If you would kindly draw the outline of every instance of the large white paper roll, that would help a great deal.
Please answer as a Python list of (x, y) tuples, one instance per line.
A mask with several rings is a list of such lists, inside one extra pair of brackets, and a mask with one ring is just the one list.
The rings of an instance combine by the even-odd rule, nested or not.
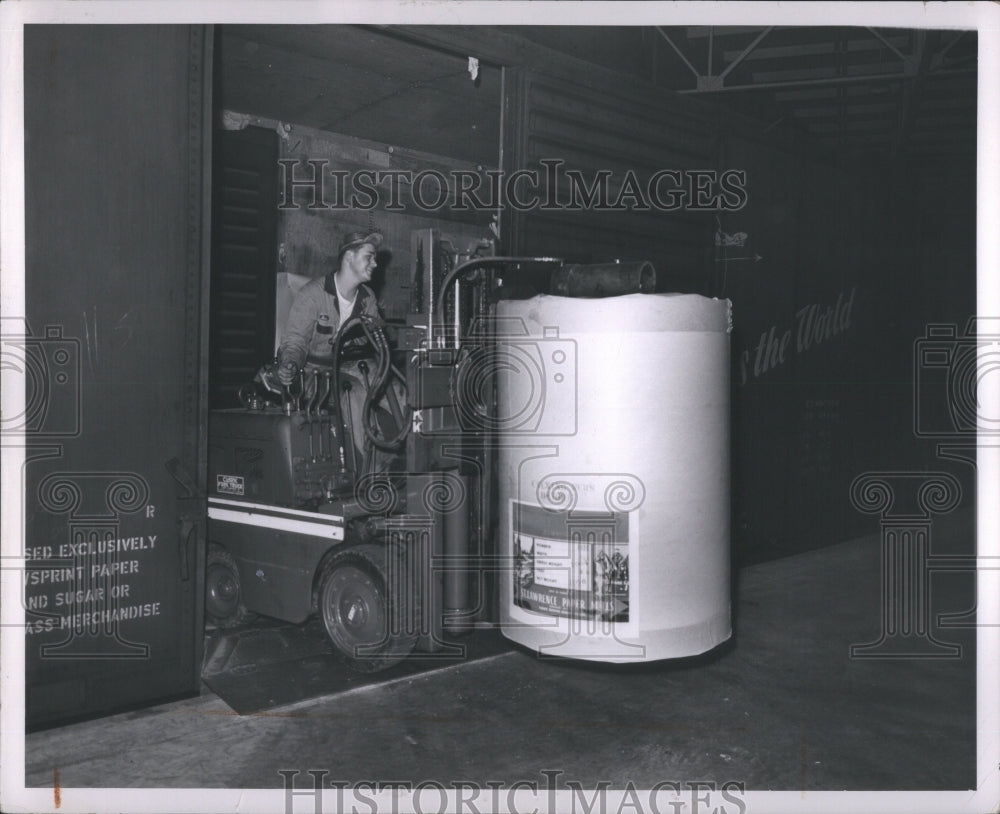
[(713, 648), (730, 637), (729, 442), (729, 361), (730, 303), (694, 295), (637, 294), (592, 300), (544, 296), (498, 304), (498, 323), (503, 333), (492, 359), (498, 390), (497, 426), (503, 438), (499, 455), (500, 547), (506, 566), (501, 576), (501, 623), (506, 637), (545, 654), (613, 662), (645, 661), (694, 655)]

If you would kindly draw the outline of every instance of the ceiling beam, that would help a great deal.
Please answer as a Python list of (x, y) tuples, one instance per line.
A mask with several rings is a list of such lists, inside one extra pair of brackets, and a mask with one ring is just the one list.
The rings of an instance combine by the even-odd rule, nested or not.
[(724, 80), (727, 75), (744, 60), (745, 57), (752, 52), (755, 47), (773, 30), (774, 26), (771, 26), (764, 29), (743, 51), (737, 58), (730, 63), (722, 73), (719, 78)]
[(714, 37), (711, 26), (709, 30), (708, 71), (701, 75), (677, 45), (673, 41), (662, 27), (656, 26), (657, 30), (663, 38), (667, 42), (696, 78), (696, 90), (702, 91), (706, 90), (710, 91), (722, 89), (727, 75), (743, 61), (775, 26), (767, 27), (753, 39), (749, 45), (732, 61), (725, 68), (718, 76), (713, 76), (712, 69), (712, 48)]
[(700, 74), (683, 53), (680, 49), (660, 26), (655, 26), (656, 29), (664, 39), (671, 47), (689, 69), (696, 78), (700, 78)]
[(863, 81), (868, 82), (902, 81), (910, 78), (903, 74), (873, 74), (842, 77), (832, 77), (757, 83), (742, 85), (723, 86), (715, 89), (694, 89), (678, 90), (682, 94), (688, 94), (702, 92), (721, 92), (763, 90), (778, 88), (796, 88), (825, 86)]
[(966, 32), (963, 30), (958, 32), (942, 50), (932, 58), (932, 70), (933, 70), (942, 66), (948, 53), (962, 38)]
[(817, 100), (833, 100), (836, 96), (836, 90), (833, 88), (815, 88), (817, 89), (794, 90), (778, 91), (775, 95), (775, 99), (779, 102), (811, 102)]
[(906, 56), (901, 52), (887, 39), (882, 35), (873, 27), (867, 27), (865, 28), (876, 37), (888, 48), (902, 60), (906, 61)]
[(708, 44), (708, 55), (706, 76), (711, 77), (713, 72), (713, 39), (714, 41), (712, 26), (710, 29)]
[(685, 34), (688, 39), (700, 39), (711, 35), (718, 36), (733, 36), (763, 30), (767, 26), (687, 26)]
[(816, 80), (841, 77), (876, 77), (898, 74), (899, 70), (868, 70), (866, 66), (854, 66), (845, 70), (843, 65), (837, 66), (830, 66), (807, 68), (788, 68), (764, 71), (758, 70), (753, 73), (754, 84), (782, 81), (791, 81)]
[[(831, 55), (835, 53), (832, 43), (828, 42), (819, 42), (815, 43), (800, 43), (788, 45), (768, 45), (759, 47), (747, 57), (747, 61), (799, 59), (806, 57), (821, 57)], [(859, 57), (873, 57), (883, 49), (880, 43), (867, 39), (849, 39), (846, 44), (846, 49), (849, 54)], [(724, 58), (728, 60), (736, 57), (740, 51), (734, 48), (724, 51)]]
[(930, 42), (928, 32), (919, 29), (915, 34), (914, 51), (912, 58), (914, 76), (913, 81), (906, 84), (903, 89), (898, 127), (890, 158), (895, 161), (903, 154), (909, 134), (914, 122), (915, 110), (919, 104), (924, 78), (930, 65), (932, 53), (936, 46), (937, 38)]
[[(685, 95), (707, 92), (723, 92), (764, 90), (778, 88), (791, 88), (814, 87), (861, 82), (876, 83), (913, 80), (914, 76), (904, 73), (894, 74), (872, 74), (774, 82), (756, 83), (734, 86), (726, 86), (710, 89), (682, 89), (675, 92)], [(977, 73), (975, 68), (938, 71), (932, 75), (951, 75)]]

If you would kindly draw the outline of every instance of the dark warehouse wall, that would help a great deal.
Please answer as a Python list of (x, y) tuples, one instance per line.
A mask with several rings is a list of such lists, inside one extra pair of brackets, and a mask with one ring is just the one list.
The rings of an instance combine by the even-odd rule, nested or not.
[[(949, 471), (962, 480), (967, 506), (972, 499), (972, 468), (938, 458), (935, 440), (917, 435), (913, 409), (921, 387), (914, 369), (914, 354), (928, 324), (942, 322), (964, 324), (975, 308), (974, 186), (968, 173), (951, 175), (946, 198), (931, 193), (934, 172), (912, 167), (902, 181), (890, 165), (876, 172), (836, 167), (817, 158), (805, 144), (793, 150), (731, 133), (726, 140), (724, 163), (747, 168), (749, 200), (745, 209), (726, 217), (726, 232), (747, 232), (746, 247), (726, 251), (762, 259), (729, 264), (723, 292), (734, 301), (733, 368), (733, 465), (734, 541), (741, 561), (758, 561), (834, 543), (878, 529), (874, 520), (851, 505), (850, 486), (855, 477), (869, 471)], [(810, 314), (820, 316), (833, 306), (834, 330), (810, 337), (805, 332)], [(784, 355), (768, 351), (790, 330)]]
[(621, 144), (631, 138), (638, 143), (632, 164), (641, 175), (659, 167), (745, 171), (746, 204), (737, 211), (656, 213), (531, 212), (514, 219), (511, 251), (560, 254), (581, 261), (641, 256), (656, 262), (662, 289), (730, 298), (733, 302), (732, 369), (732, 534), (738, 564), (790, 555), (878, 530), (877, 520), (852, 506), (849, 487), (856, 477), (870, 471), (947, 471), (961, 479), (964, 505), (972, 505), (974, 480), (971, 466), (938, 457), (936, 439), (919, 434), (913, 418), (917, 398), (929, 398), (939, 426), (949, 421), (940, 384), (929, 387), (914, 370), (914, 354), (930, 323), (958, 322), (960, 333), (975, 310), (975, 186), (972, 160), (949, 167), (900, 160), (846, 166), (802, 136), (770, 129), (762, 122), (657, 88), (638, 79), (616, 80), (600, 69), (566, 78), (554, 56), (551, 73), (521, 69), (508, 84), (508, 169), (539, 166), (540, 158), (567, 155), (567, 166), (619, 167), (624, 161)]

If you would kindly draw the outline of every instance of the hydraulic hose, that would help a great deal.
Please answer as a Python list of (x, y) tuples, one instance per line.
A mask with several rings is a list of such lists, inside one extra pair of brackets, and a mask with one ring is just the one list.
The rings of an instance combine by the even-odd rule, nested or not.
[(490, 256), (471, 259), (457, 266), (446, 275), (440, 287), (435, 305), (434, 313), (440, 323), (444, 325), (444, 303), (447, 292), (452, 283), (462, 274), (479, 267), (492, 264), (517, 263), (528, 263), (563, 264), (562, 258), (543, 257)]
[[(374, 429), (375, 422), (374, 409), (383, 390), (394, 372), (400, 374), (391, 364), (391, 351), (384, 333), (375, 318), (369, 315), (359, 315), (348, 320), (337, 333), (333, 346), (333, 366), (334, 386), (339, 388), (339, 367), (337, 363), (345, 336), (359, 325), (374, 348), (376, 355), (376, 369), (366, 397), (360, 419), (366, 438), (377, 448), (383, 451), (394, 451), (408, 434), (412, 416), (412, 407), (407, 407), (408, 414), (396, 436), (391, 439), (385, 440), (378, 438)], [(343, 425), (338, 403), (337, 407), (339, 424)]]

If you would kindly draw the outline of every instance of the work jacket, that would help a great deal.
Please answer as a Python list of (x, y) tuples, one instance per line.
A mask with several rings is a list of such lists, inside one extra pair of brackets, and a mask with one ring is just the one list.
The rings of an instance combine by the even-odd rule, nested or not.
[(332, 360), (333, 343), (341, 324), (351, 317), (363, 314), (378, 316), (379, 312), (375, 294), (367, 285), (362, 284), (357, 291), (352, 312), (342, 319), (333, 272), (322, 278), (316, 278), (307, 283), (300, 289), (293, 302), (284, 331), (278, 354), (279, 364), (294, 363), (300, 370), (309, 358), (325, 361)]

